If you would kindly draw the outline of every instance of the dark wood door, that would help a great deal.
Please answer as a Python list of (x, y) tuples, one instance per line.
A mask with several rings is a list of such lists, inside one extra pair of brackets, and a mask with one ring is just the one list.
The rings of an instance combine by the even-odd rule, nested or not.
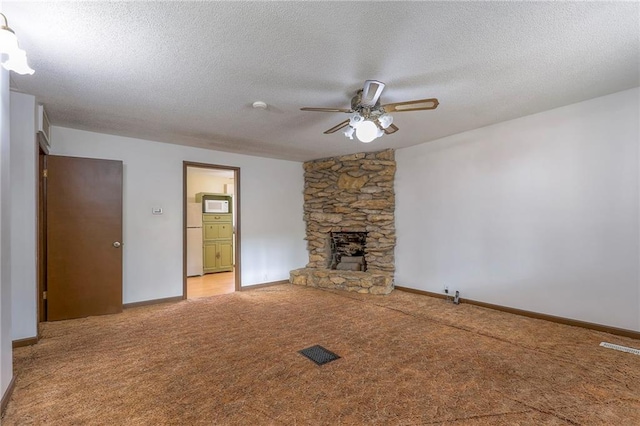
[(46, 163), (47, 281), (47, 317), (49, 321), (116, 313), (122, 311), (122, 189), (123, 165), (121, 161), (55, 156), (46, 156)]

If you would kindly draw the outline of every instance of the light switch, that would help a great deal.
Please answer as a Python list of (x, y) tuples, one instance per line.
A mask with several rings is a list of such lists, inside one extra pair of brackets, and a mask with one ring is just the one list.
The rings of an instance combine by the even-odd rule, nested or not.
[(155, 215), (162, 215), (163, 213), (163, 209), (160, 207), (153, 207), (152, 210), (152, 214)]

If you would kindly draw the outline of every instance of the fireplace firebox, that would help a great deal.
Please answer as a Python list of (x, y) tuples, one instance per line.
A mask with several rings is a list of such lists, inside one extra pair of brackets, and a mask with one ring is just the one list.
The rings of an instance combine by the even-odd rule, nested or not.
[(331, 252), (329, 269), (335, 270), (366, 271), (365, 249), (366, 247), (366, 232), (330, 232), (330, 248)]

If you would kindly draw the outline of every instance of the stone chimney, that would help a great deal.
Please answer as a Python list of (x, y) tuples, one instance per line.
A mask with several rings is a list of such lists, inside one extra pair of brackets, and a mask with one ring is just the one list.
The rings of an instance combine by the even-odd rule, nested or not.
[[(394, 217), (395, 207), (394, 180), (396, 166), (393, 149), (374, 153), (362, 153), (312, 161), (304, 163), (305, 176), (304, 205), (304, 216), (309, 255), (309, 262), (305, 268), (291, 271), (290, 281), (296, 284), (376, 294), (387, 294), (393, 290), (394, 269), (395, 225)], [(358, 232), (367, 233), (364, 253), (366, 271), (332, 270), (331, 232)]]

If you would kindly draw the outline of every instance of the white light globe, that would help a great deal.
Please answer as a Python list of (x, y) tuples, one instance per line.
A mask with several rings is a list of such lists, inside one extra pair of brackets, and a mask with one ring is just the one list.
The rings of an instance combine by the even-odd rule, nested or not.
[(18, 49), (18, 50), (9, 55), (8, 59), (2, 62), (2, 67), (10, 71), (16, 72), (19, 74), (27, 74), (32, 75), (35, 71), (31, 68), (30, 68), (27, 62), (26, 53), (24, 50)]
[(348, 126), (344, 132), (344, 135), (348, 138), (352, 140), (353, 139), (353, 135), (355, 130), (353, 127), (349, 126)]
[(7, 29), (0, 29), (0, 59), (4, 68), (10, 71), (14, 71), (20, 74), (33, 74), (34, 70), (29, 67), (27, 63), (26, 52), (19, 48), (15, 34), (11, 31)]
[(376, 124), (371, 121), (367, 120), (358, 125), (356, 129), (356, 135), (359, 140), (364, 143), (368, 143), (372, 141), (378, 137), (380, 132)]
[(391, 115), (387, 114), (382, 114), (378, 119), (379, 122), (382, 128), (385, 129), (389, 127), (392, 123), (393, 122), (393, 118)]
[(0, 52), (5, 53), (10, 55), (20, 50), (18, 46), (17, 38), (14, 33), (8, 30), (2, 29), (4, 30), (0, 30)]

